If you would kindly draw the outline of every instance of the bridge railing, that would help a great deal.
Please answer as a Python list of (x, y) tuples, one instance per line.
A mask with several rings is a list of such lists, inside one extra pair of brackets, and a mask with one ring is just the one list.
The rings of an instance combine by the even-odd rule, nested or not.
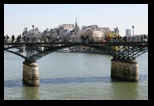
[(117, 37), (113, 38), (115, 37), (108, 39), (109, 38), (102, 37), (102, 38), (97, 40), (96, 38), (98, 37), (94, 37), (92, 38), (96, 40), (94, 41), (90, 38), (88, 37), (83, 37), (85, 38), (81, 37), (78, 37), (78, 39), (73, 38), (75, 37), (70, 38), (70, 40), (65, 39), (65, 40), (63, 39), (61, 39), (59, 38), (60, 39), (48, 37), (44, 38), (39, 38), (33, 37), (29, 38), (23, 37), (17, 39), (17, 38), (12, 41), (11, 37), (8, 38), (10, 39), (6, 39), (6, 36), (4, 39), (4, 43), (12, 43), (10, 42), (15, 43), (24, 42), (28, 43), (32, 43), (32, 42), (34, 43), (43, 42), (47, 43), (56, 42), (148, 42), (148, 37), (147, 35), (144, 35), (140, 36), (131, 36)]

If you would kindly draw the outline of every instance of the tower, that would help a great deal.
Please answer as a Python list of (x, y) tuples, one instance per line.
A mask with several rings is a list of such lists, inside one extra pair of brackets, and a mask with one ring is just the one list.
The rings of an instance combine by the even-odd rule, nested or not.
[(126, 36), (131, 36), (131, 29), (126, 29)]

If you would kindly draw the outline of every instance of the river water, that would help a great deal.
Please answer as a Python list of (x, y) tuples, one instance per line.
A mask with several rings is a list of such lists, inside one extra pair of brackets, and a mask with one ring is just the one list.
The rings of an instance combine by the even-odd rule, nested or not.
[(115, 81), (111, 80), (110, 76), (111, 70), (111, 61), (112, 57), (108, 55), (95, 54), (77, 53), (66, 53), (54, 52), (44, 57), (37, 61), (39, 65), (39, 71), (40, 83), (39, 87), (32, 87), (24, 86), (22, 79), (22, 71), (23, 63), (24, 59), (20, 57), (10, 53), (4, 51), (4, 100), (148, 100), (148, 53), (143, 54), (136, 59), (138, 61), (139, 77), (139, 82), (135, 82)]

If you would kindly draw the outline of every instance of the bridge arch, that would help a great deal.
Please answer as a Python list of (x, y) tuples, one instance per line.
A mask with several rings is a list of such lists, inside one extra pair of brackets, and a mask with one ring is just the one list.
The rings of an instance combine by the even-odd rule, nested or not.
[(27, 57), (23, 55), (22, 55), (18, 52), (16, 52), (8, 49), (17, 48), (21, 47), (22, 46), (17, 46), (15, 45), (10, 47), (4, 48), (4, 52), (5, 51), (12, 53), (21, 57), (25, 59), (27, 59)]
[[(58, 50), (70, 47), (81, 46), (83, 46), (93, 48), (98, 50), (103, 51), (107, 54), (109, 55), (113, 55), (108, 51), (112, 50), (107, 46), (106, 45), (102, 46), (94, 45), (84, 44), (65, 44), (67, 45), (57, 46), (43, 46), (39, 45), (38, 47), (43, 47), (45, 48), (44, 51), (38, 51), (38, 52), (34, 54), (29, 56), (25, 56), (21, 54), (19, 53), (21, 52), (16, 52), (8, 49), (14, 48), (18, 48), (23, 46), (22, 45), (16, 46), (17, 45), (9, 47), (3, 49), (6, 51), (12, 53), (21, 57), (25, 59), (26, 60), (32, 61), (35, 62), (41, 58), (49, 54)], [(33, 45), (36, 46), (38, 45)]]
[(57, 47), (47, 46), (41, 46), (46, 48), (48, 48), (43, 50), (45, 51), (41, 51), (35, 54), (30, 57), (32, 60), (36, 61), (41, 58), (49, 54), (58, 50), (70, 47), (79, 46), (83, 46), (97, 49), (98, 50), (103, 51), (107, 54), (112, 56), (112, 53), (110, 53), (111, 50), (112, 49), (105, 45), (104, 46), (90, 45), (86, 44), (80, 45), (73, 45), (69, 44), (71, 45), (56, 46)]
[[(28, 44), (24, 43), (22, 44), (20, 43), (19, 42), (19, 46), (14, 46), (7, 48), (5, 48), (3, 49), (9, 52), (13, 53), (27, 60), (35, 62), (39, 59), (46, 55), (47, 55), (55, 51), (65, 48), (76, 46), (84, 46), (97, 49), (98, 50), (102, 51), (109, 55), (113, 56), (114, 58), (125, 59), (134, 59), (144, 53), (148, 51), (148, 42), (101, 42), (103, 43), (96, 42), (92, 42), (86, 43), (88, 42), (82, 43), (73, 43), (68, 42), (64, 43), (26, 43)], [(23, 46), (23, 44), (26, 46), (26, 56), (19, 54), (21, 53), (14, 52), (8, 49), (12, 48), (19, 47)], [(38, 47), (44, 47), (44, 51), (38, 51), (34, 53), (34, 51), (36, 51)], [(17, 45), (15, 44), (14, 44), (12, 45)]]

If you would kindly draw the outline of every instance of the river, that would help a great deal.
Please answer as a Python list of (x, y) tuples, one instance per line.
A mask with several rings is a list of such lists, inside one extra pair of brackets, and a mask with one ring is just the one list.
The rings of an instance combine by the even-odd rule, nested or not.
[(24, 59), (11, 53), (4, 52), (4, 100), (148, 100), (148, 52), (143, 54), (136, 59), (138, 61), (139, 77), (139, 82), (135, 82), (115, 81), (111, 80), (110, 76), (111, 70), (111, 61), (112, 57), (108, 55), (95, 54), (81, 53), (66, 53), (54, 52), (44, 57), (37, 61), (39, 67), (39, 71), (40, 83), (39, 87), (32, 87), (24, 86), (22, 79), (22, 71), (23, 63)]

